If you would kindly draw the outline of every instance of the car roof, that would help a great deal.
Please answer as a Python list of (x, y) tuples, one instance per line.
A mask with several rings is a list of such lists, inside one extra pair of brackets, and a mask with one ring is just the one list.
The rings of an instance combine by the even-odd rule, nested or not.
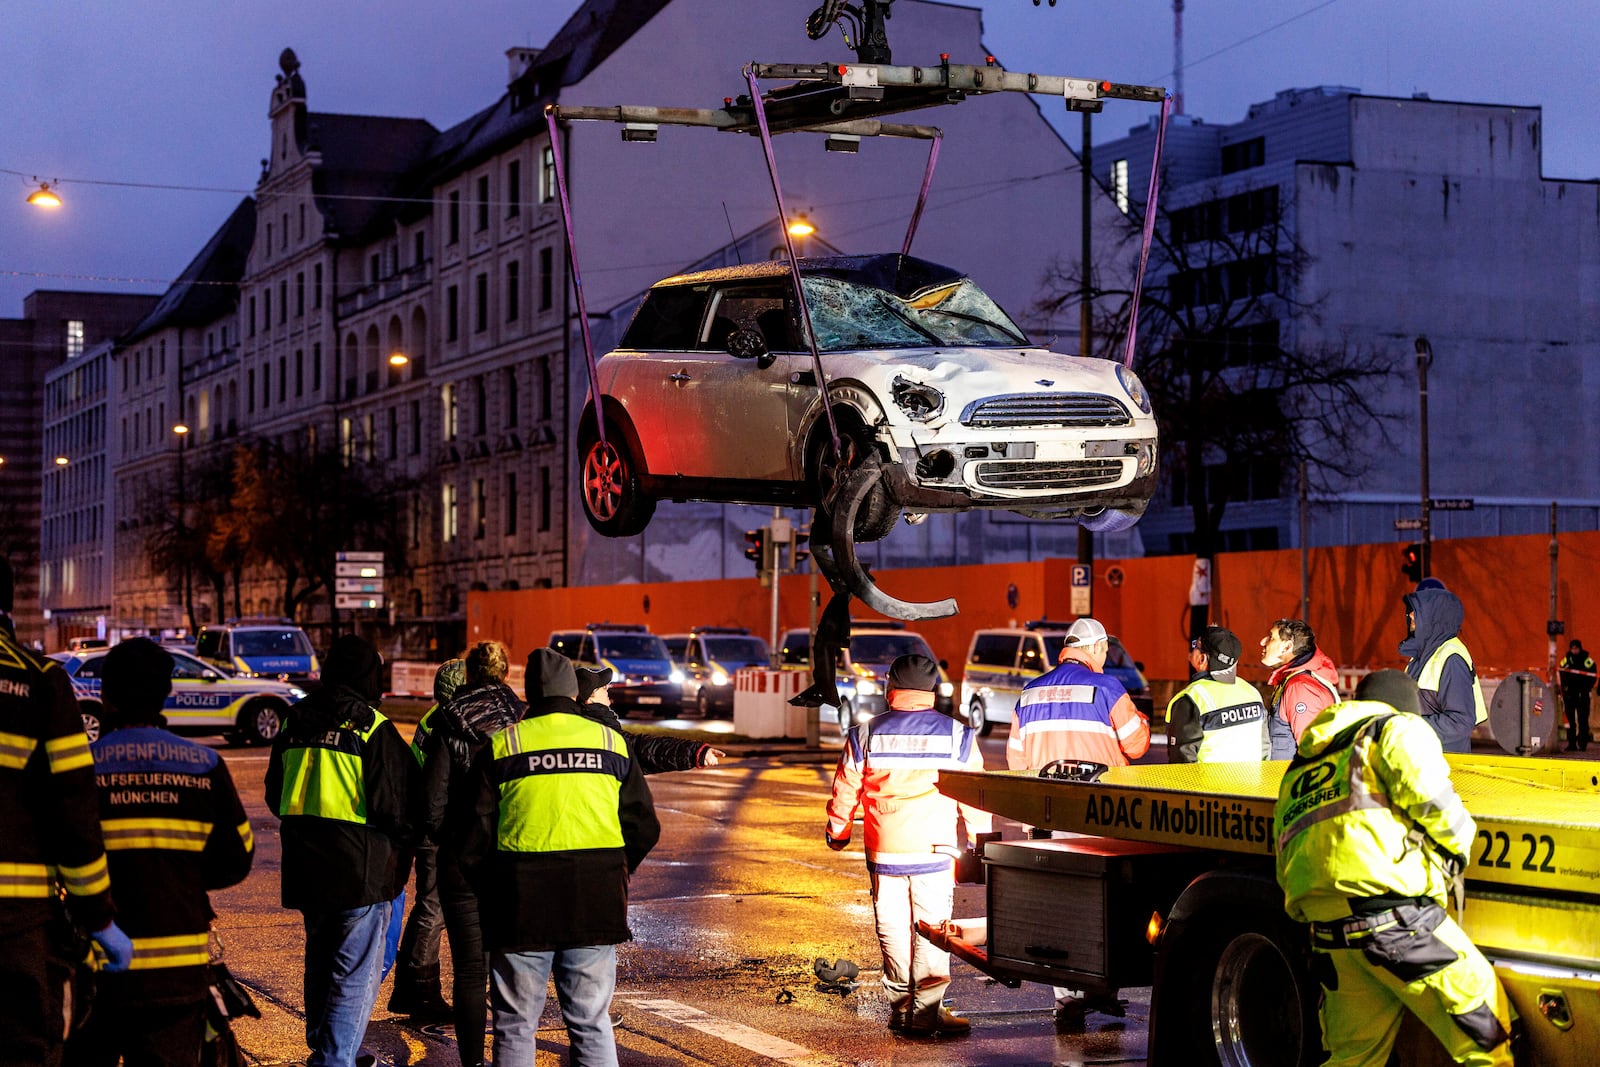
[[(813, 277), (826, 277), (868, 285), (906, 296), (933, 286), (955, 282), (967, 277), (964, 273), (920, 258), (896, 253), (882, 253), (870, 255), (817, 257), (800, 259), (801, 274)], [(789, 272), (788, 260), (773, 260), (677, 275), (659, 281), (652, 288), (697, 284), (748, 281), (787, 276)]]

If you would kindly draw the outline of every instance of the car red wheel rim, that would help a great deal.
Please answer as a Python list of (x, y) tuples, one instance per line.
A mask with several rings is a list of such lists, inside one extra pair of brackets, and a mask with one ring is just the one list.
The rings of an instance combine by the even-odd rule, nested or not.
[(609, 520), (616, 516), (620, 508), (622, 496), (623, 464), (620, 456), (615, 447), (608, 442), (596, 442), (589, 451), (585, 459), (583, 478), (583, 490), (586, 502), (592, 515), (601, 520)]

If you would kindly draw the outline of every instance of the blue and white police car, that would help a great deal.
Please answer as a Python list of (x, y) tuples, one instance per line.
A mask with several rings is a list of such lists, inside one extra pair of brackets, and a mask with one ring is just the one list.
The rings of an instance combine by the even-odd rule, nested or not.
[[(183, 735), (222, 735), (238, 743), (270, 744), (283, 727), (289, 707), (305, 697), (307, 691), (293, 684), (263, 677), (240, 677), (188, 654), (169, 648), (174, 661), (173, 690), (162, 709), (170, 730)], [(101, 696), (101, 669), (107, 649), (55, 653), (50, 657), (61, 663), (71, 678), (88, 738), (92, 741), (100, 736), (104, 711)]]

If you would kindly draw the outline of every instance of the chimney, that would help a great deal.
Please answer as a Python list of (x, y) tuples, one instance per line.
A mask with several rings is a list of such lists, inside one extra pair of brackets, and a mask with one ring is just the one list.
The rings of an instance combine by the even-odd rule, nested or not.
[(529, 47), (512, 47), (506, 51), (508, 62), (508, 85), (513, 84), (534, 65), (542, 50)]

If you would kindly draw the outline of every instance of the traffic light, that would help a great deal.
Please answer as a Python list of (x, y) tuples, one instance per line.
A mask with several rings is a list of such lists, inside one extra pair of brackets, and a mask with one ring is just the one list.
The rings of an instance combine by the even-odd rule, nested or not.
[(809, 541), (809, 529), (803, 530), (795, 528), (791, 537), (790, 562), (790, 572), (798, 572), (799, 565), (810, 557), (810, 550), (805, 547)]
[(765, 572), (768, 568), (767, 553), (767, 532), (766, 528), (745, 531), (745, 538), (748, 544), (744, 551), (745, 557), (755, 563), (758, 574)]
[(1414, 583), (1422, 581), (1422, 547), (1420, 543), (1410, 543), (1403, 551), (1402, 572)]

